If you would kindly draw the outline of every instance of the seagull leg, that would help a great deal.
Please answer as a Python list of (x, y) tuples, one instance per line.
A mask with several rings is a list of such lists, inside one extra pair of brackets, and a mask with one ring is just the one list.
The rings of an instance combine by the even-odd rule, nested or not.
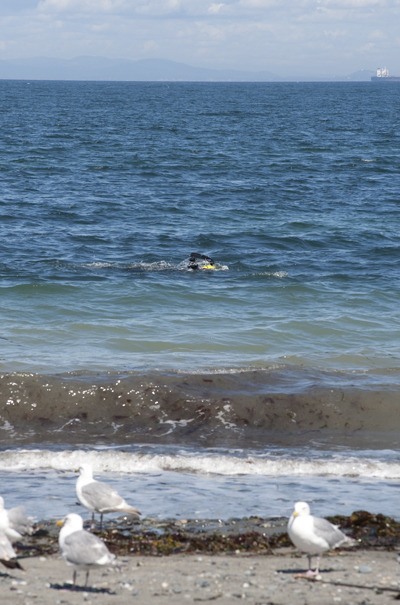
[(301, 575), (304, 577), (309, 578), (315, 578), (319, 573), (319, 557), (318, 555), (317, 566), (315, 570), (312, 569), (312, 555), (307, 555), (308, 561), (308, 569), (306, 573)]
[(89, 574), (89, 570), (86, 571), (85, 588), (88, 584)]
[(75, 587), (76, 583), (77, 575), (77, 572), (74, 568), (73, 575), (73, 584)]
[(103, 528), (103, 513), (100, 513), (100, 530), (104, 529)]

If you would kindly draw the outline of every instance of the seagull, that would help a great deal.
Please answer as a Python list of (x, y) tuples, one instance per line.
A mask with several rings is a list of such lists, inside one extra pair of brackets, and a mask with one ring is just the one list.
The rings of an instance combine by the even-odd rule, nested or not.
[(103, 514), (120, 512), (138, 516), (142, 513), (137, 509), (129, 505), (118, 493), (118, 492), (107, 484), (94, 479), (91, 465), (87, 463), (80, 465), (79, 472), (80, 474), (77, 480), (76, 487), (76, 492), (78, 499), (82, 505), (92, 512), (92, 524), (94, 524), (94, 517), (95, 513), (100, 513), (100, 528), (102, 528), (103, 518)]
[(83, 521), (81, 516), (75, 513), (71, 513), (66, 516), (64, 520), (58, 521), (56, 524), (62, 526), (59, 535), (59, 544), (62, 556), (68, 564), (74, 566), (73, 577), (73, 585), (76, 585), (77, 571), (81, 569), (86, 571), (86, 577), (85, 586), (87, 586), (90, 570), (94, 567), (111, 565), (115, 564), (115, 555), (110, 552), (105, 544), (100, 538), (89, 532), (83, 529)]
[[(354, 544), (354, 540), (348, 537), (336, 526), (325, 519), (310, 515), (310, 506), (305, 502), (297, 502), (288, 523), (288, 533), (292, 542), (301, 552), (306, 553), (308, 558), (309, 568), (305, 575), (308, 577), (315, 577), (319, 575), (320, 556), (325, 552), (345, 544), (349, 546)], [(317, 556), (317, 564), (315, 570), (312, 570), (311, 564), (312, 556)]]
[(0, 530), (0, 561), (5, 567), (14, 569), (17, 568), (23, 570), (22, 566), (21, 566), (17, 560), (17, 556), (10, 541), (4, 532)]
[(21, 540), (24, 535), (32, 535), (33, 531), (33, 519), (25, 514), (24, 506), (15, 507), (7, 510), (4, 505), (4, 500), (0, 495), (0, 532), (4, 533), (11, 543)]

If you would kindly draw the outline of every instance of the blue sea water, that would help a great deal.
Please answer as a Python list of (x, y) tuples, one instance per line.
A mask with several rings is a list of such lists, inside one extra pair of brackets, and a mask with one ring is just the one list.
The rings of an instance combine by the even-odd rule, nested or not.
[[(399, 144), (399, 88), (368, 84), (238, 84), (37, 82), (0, 81), (1, 126), (0, 163), (2, 188), (0, 204), (1, 244), (2, 368), (52, 371), (103, 368), (261, 366), (283, 361), (337, 368), (399, 367)], [(199, 275), (179, 269), (191, 251), (205, 252), (230, 270)]]
[[(283, 384), (301, 392), (306, 371), (318, 372), (341, 376), (347, 388), (350, 376), (365, 377), (365, 387), (398, 392), (400, 373), (400, 273), (399, 269), (400, 183), (400, 86), (375, 83), (181, 83), (0, 81), (0, 318), (0, 370), (4, 376), (27, 374), (45, 376), (73, 372), (98, 374), (100, 382), (108, 373), (166, 371), (187, 373), (282, 370)], [(187, 259), (193, 251), (209, 254), (217, 263), (217, 271), (188, 271)], [(375, 476), (392, 492), (398, 471)], [(381, 463), (397, 464), (397, 452), (381, 450)], [(105, 465), (96, 457), (99, 470), (121, 472), (119, 463)], [(59, 449), (73, 449), (66, 436)], [(14, 486), (9, 497), (24, 498)], [(230, 450), (218, 453), (231, 461)], [(332, 492), (327, 488), (326, 502), (332, 502)], [(237, 444), (247, 457), (246, 443)], [(246, 513), (240, 505), (232, 514)], [(170, 469), (181, 474), (180, 463)], [(390, 417), (387, 427), (397, 429)]]

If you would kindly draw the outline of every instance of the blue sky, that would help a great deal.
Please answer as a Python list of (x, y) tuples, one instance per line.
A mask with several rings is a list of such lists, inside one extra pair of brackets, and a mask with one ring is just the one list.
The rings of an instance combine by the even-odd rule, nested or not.
[(286, 76), (330, 76), (345, 75), (361, 69), (375, 69), (380, 66), (387, 66), (393, 75), (400, 75), (400, 0), (0, 0), (0, 60), (40, 56), (62, 58), (72, 58), (83, 55), (130, 59), (160, 58), (183, 62), (199, 67), (228, 68), (257, 71), (266, 70)]

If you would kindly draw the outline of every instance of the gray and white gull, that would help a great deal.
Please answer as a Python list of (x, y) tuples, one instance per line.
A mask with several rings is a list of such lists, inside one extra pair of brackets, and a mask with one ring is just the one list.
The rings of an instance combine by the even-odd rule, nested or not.
[[(305, 502), (297, 502), (288, 523), (288, 533), (292, 542), (299, 550), (307, 555), (309, 567), (306, 576), (311, 577), (319, 576), (320, 558), (323, 553), (341, 546), (351, 546), (356, 542), (347, 536), (336, 526), (330, 523), (328, 520), (311, 515), (309, 505)], [(312, 557), (317, 556), (317, 561), (316, 568), (312, 570)]]
[(33, 531), (33, 518), (26, 515), (24, 507), (20, 506), (9, 509), (5, 508), (3, 497), (0, 496), (0, 532), (3, 532), (12, 543), (21, 540), (24, 535), (32, 535)]
[(115, 564), (115, 555), (110, 552), (105, 544), (100, 538), (89, 532), (83, 529), (83, 521), (81, 516), (74, 513), (69, 513), (64, 520), (57, 523), (62, 526), (59, 535), (59, 545), (62, 556), (69, 565), (73, 566), (73, 584), (76, 585), (77, 576), (77, 572), (81, 570), (86, 571), (86, 575), (85, 586), (87, 586), (89, 577), (90, 570), (97, 567), (103, 567)]
[(127, 503), (125, 499), (119, 495), (117, 491), (109, 485), (103, 482), (98, 481), (93, 478), (92, 466), (87, 463), (80, 465), (79, 472), (79, 476), (76, 483), (76, 492), (79, 502), (90, 511), (92, 512), (92, 523), (94, 523), (94, 517), (95, 513), (100, 514), (100, 527), (102, 527), (103, 519), (103, 515), (107, 513), (125, 513), (131, 515), (138, 516), (142, 515), (140, 511)]
[(0, 531), (0, 561), (5, 567), (14, 569), (17, 568), (22, 570), (23, 569), (17, 559), (17, 555), (9, 539), (3, 531)]

